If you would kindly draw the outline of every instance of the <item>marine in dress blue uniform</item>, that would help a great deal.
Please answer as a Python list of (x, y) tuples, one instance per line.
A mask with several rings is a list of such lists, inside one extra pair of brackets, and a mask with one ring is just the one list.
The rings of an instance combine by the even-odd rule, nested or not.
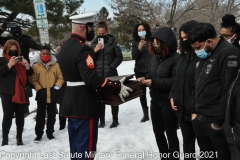
[(102, 115), (101, 107), (100, 90), (117, 94), (122, 98), (128, 96), (131, 89), (123, 85), (123, 81), (111, 81), (98, 75), (95, 69), (94, 62), (94, 51), (89, 46), (85, 45), (85, 40), (93, 40), (94, 34), (92, 27), (96, 13), (86, 13), (84, 14), (76, 15), (69, 18), (72, 19), (72, 32), (71, 36), (63, 45), (59, 53), (59, 64), (65, 81), (67, 85), (60, 109), (60, 115), (68, 118), (68, 128), (71, 157), (72, 160), (78, 159), (85, 160), (93, 159), (94, 155), (90, 155), (96, 151), (96, 147), (98, 135), (98, 123), (99, 119)]

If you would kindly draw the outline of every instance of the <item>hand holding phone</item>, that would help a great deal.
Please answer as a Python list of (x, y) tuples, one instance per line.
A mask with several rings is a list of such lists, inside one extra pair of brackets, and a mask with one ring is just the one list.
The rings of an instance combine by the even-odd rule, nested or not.
[(22, 62), (22, 56), (18, 56), (20, 57), (15, 57), (15, 60), (18, 62)]
[(98, 38), (98, 43), (102, 43), (100, 44), (104, 45), (104, 39), (102, 38)]
[(20, 57), (16, 57), (18, 58), (18, 62), (22, 62), (22, 56), (18, 56)]
[(147, 38), (145, 36), (141, 36), (140, 38), (141, 40), (145, 40)]

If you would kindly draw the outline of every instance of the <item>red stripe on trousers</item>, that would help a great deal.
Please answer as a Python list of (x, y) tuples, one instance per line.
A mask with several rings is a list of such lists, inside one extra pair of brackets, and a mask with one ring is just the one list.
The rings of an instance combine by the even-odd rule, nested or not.
[[(93, 151), (93, 130), (94, 120), (92, 117), (90, 120), (89, 133), (90, 133), (89, 138), (89, 150), (90, 152)], [(89, 158), (89, 160), (93, 160), (93, 158), (90, 158), (91, 156)]]

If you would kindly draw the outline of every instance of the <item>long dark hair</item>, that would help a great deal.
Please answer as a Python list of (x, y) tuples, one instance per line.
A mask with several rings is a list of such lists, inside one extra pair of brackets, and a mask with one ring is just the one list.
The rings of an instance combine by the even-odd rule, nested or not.
[(223, 16), (222, 19), (221, 28), (225, 28), (229, 30), (234, 34), (236, 34), (236, 38), (233, 43), (233, 45), (234, 45), (240, 49), (239, 40), (240, 42), (240, 25), (237, 23), (235, 19), (237, 18), (233, 15), (231, 14), (227, 14)]
[(146, 36), (145, 36), (147, 41), (148, 40), (149, 40), (151, 36), (151, 29), (149, 24), (145, 22), (140, 22), (142, 23), (135, 24), (133, 28), (132, 35), (133, 39), (136, 41), (140, 41), (141, 40), (139, 36), (138, 35), (138, 27), (141, 25), (143, 25), (146, 31)]
[[(179, 43), (180, 51), (180, 55), (184, 56), (187, 49), (188, 51), (189, 49), (187, 46), (183, 45), (183, 38), (181, 36), (181, 31), (185, 33), (187, 37), (187, 40), (190, 32), (198, 23), (197, 21), (192, 20), (190, 21), (189, 21), (183, 24), (182, 25), (179, 30)], [(189, 45), (191, 45), (190, 42)]]
[[(170, 54), (170, 49), (168, 45), (161, 40), (160, 40), (156, 38), (157, 40), (160, 44), (159, 48), (162, 56), (165, 57), (169, 54)], [(154, 39), (153, 37), (150, 41), (148, 48), (149, 48), (149, 53), (152, 54), (157, 54), (154, 48), (152, 42), (153, 44), (153, 39)]]

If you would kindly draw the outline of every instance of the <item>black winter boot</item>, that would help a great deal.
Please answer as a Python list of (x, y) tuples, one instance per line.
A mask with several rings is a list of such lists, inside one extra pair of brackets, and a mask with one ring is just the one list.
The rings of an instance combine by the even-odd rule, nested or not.
[(98, 128), (104, 128), (105, 124), (105, 121), (100, 120), (100, 122), (98, 126)]
[[(105, 117), (101, 117), (100, 120), (100, 124), (99, 122), (98, 128), (104, 128), (105, 124)], [(105, 108), (104, 107), (104, 109), (105, 109)]]
[(118, 126), (119, 124), (118, 120), (113, 120), (112, 125), (111, 123), (110, 128), (113, 128)]
[(141, 122), (147, 122), (145, 121), (149, 120), (148, 107), (144, 107), (143, 110), (144, 115), (142, 119), (141, 118)]
[(22, 132), (18, 132), (16, 137), (17, 143), (17, 145), (23, 145), (22, 136)]
[(3, 135), (2, 138), (2, 146), (7, 145), (8, 145), (8, 135)]

